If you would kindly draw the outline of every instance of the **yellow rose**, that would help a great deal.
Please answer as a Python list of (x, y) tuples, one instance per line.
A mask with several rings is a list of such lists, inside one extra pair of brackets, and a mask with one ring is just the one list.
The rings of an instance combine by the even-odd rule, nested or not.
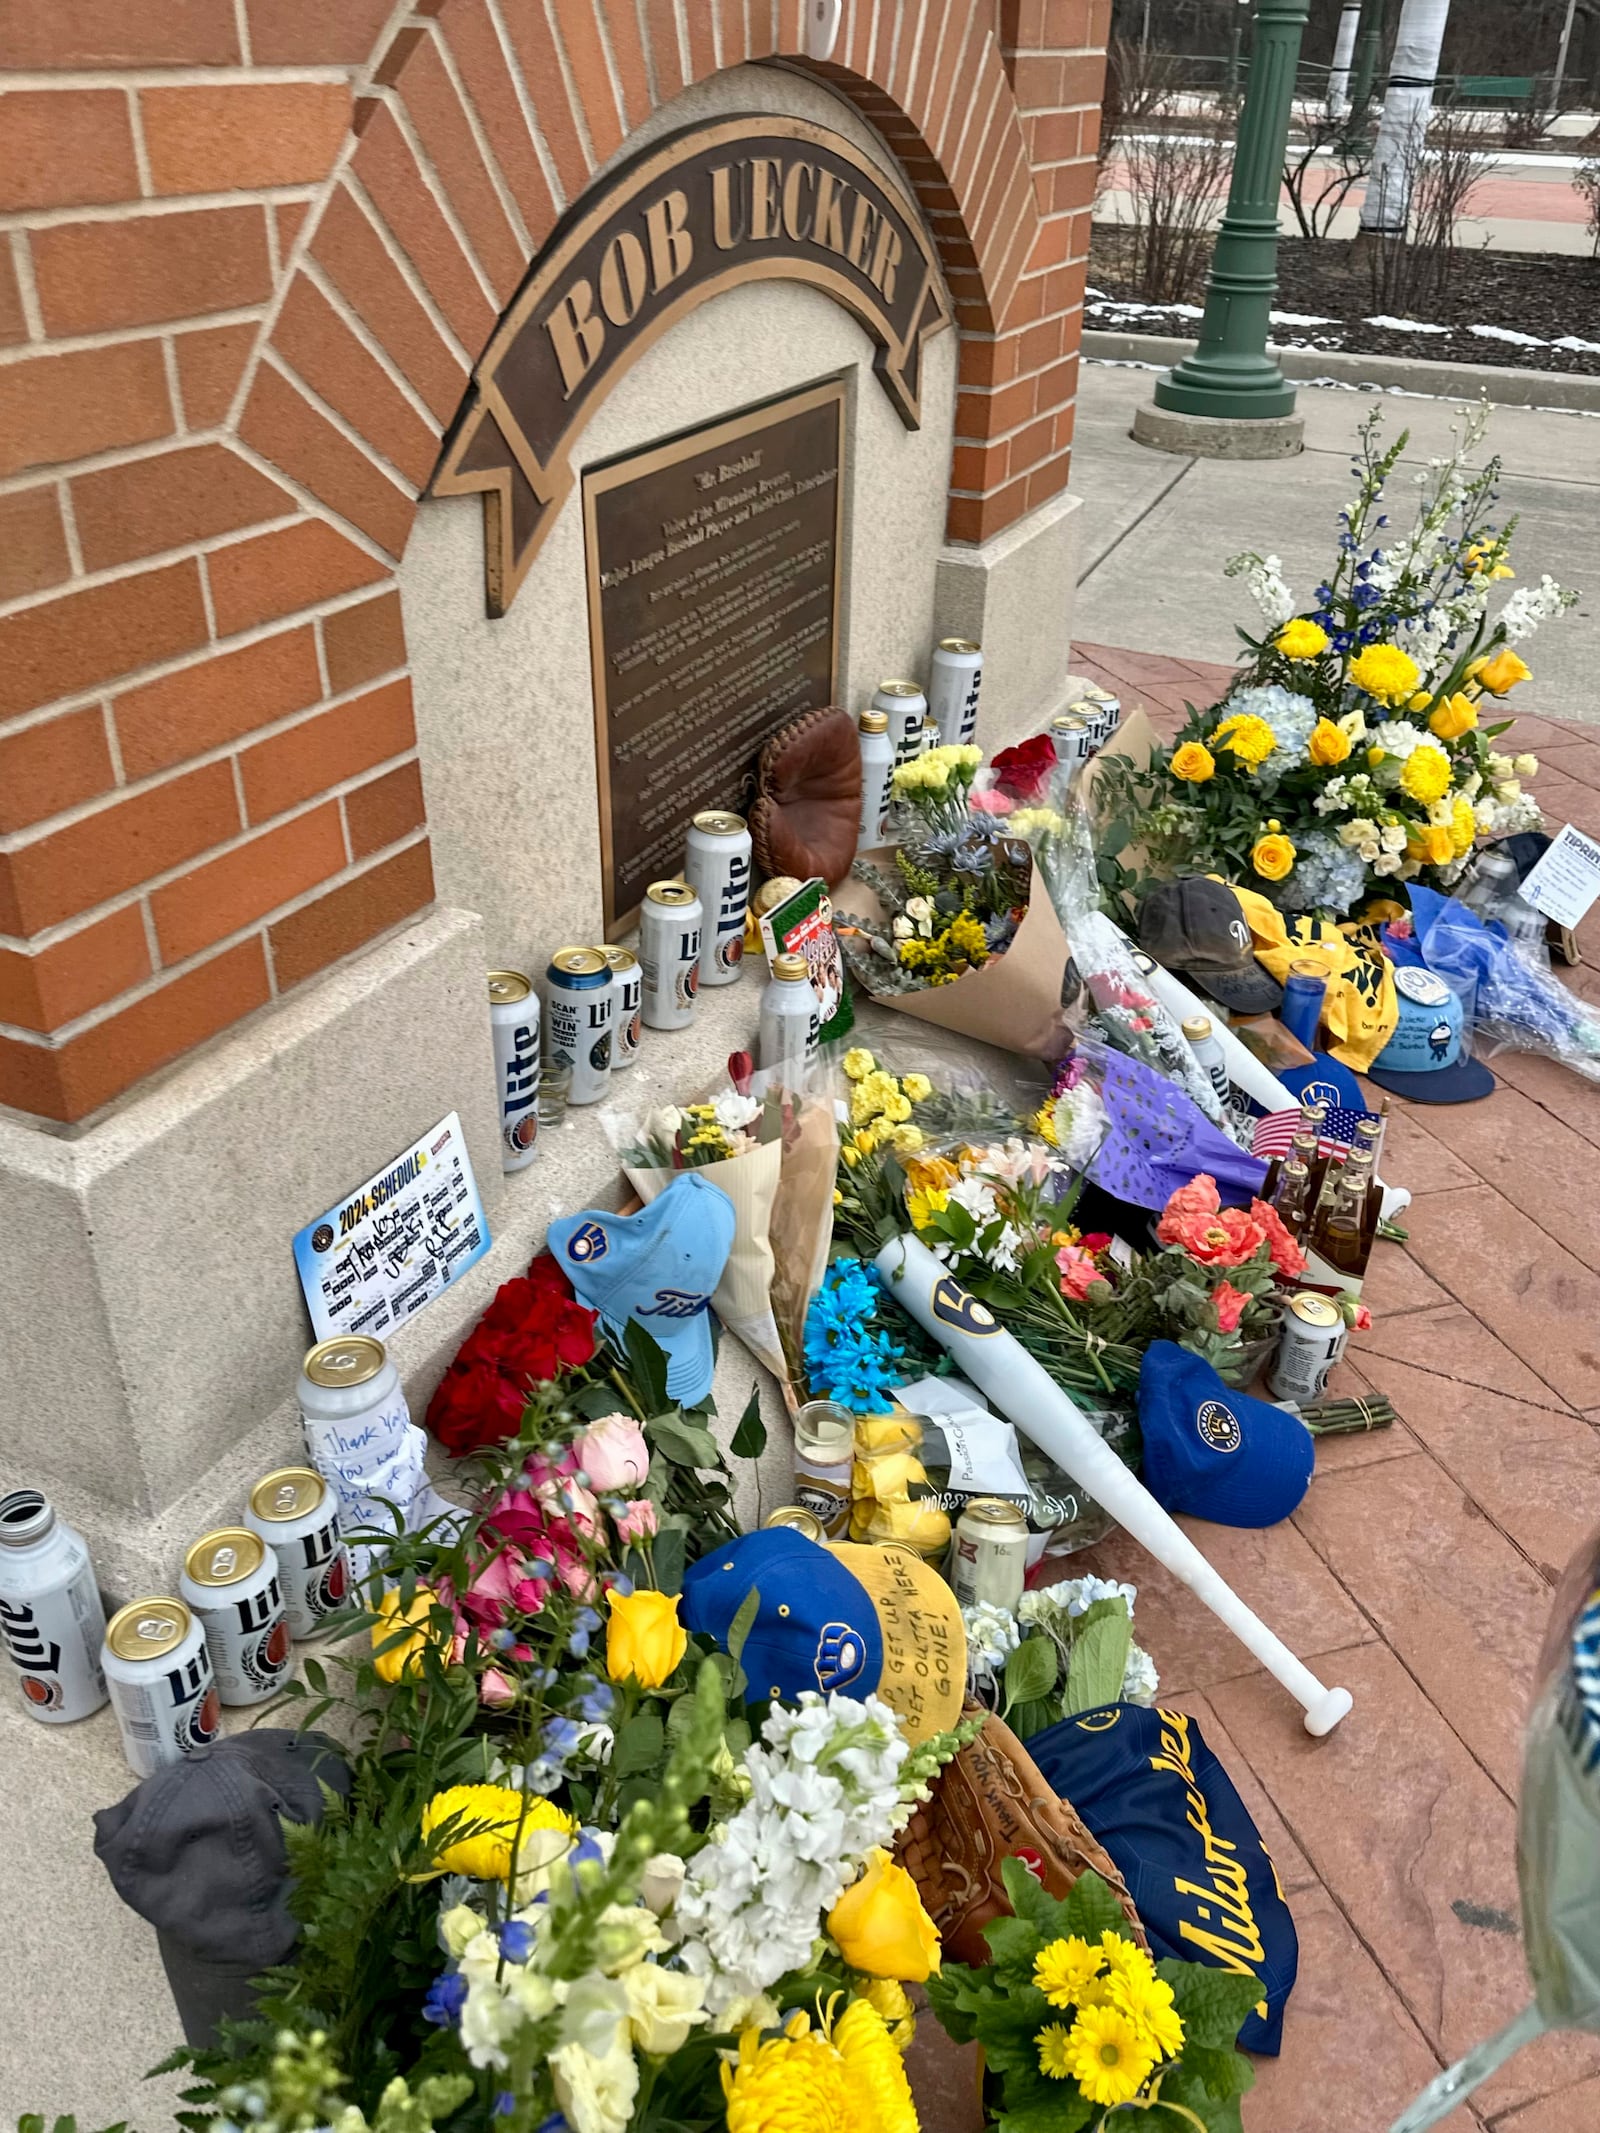
[[(421, 1655), (429, 1643), (447, 1657), (452, 1637), (443, 1623), (433, 1624), (429, 1620), (439, 1603), (430, 1589), (419, 1586), (409, 1607), (402, 1610), (399, 1588), (386, 1591), (377, 1605), (378, 1623), (371, 1632), (375, 1670), (382, 1681), (393, 1684), (408, 1676), (414, 1678), (421, 1673)], [(412, 1627), (415, 1633), (398, 1642), (393, 1642), (401, 1628)]]
[(1181, 780), (1198, 783), (1207, 781), (1215, 774), (1215, 761), (1210, 751), (1201, 742), (1191, 741), (1183, 744), (1175, 751), (1170, 766), (1173, 775)]
[(1454, 840), (1451, 828), (1434, 825), (1419, 825), (1408, 829), (1407, 849), (1410, 856), (1432, 865), (1445, 865), (1455, 854)]
[(858, 1166), (861, 1160), (861, 1154), (852, 1142), (845, 1145), (842, 1150), (842, 1159), (848, 1169), (853, 1169)]
[(1476, 706), (1465, 694), (1457, 693), (1438, 706), (1431, 715), (1428, 722), (1430, 730), (1437, 738), (1448, 741), (1457, 738), (1476, 727), (1478, 716)]
[(657, 1688), (668, 1680), (685, 1654), (688, 1638), (678, 1618), (678, 1598), (642, 1587), (631, 1595), (609, 1594), (611, 1613), (607, 1628), (606, 1659), (608, 1675), (613, 1682), (635, 1681), (643, 1688)]
[(1424, 689), (1416, 692), (1407, 700), (1406, 709), (1411, 712), (1425, 711), (1433, 700), (1431, 692)]
[(875, 1145), (874, 1135), (870, 1129), (864, 1129), (857, 1132), (853, 1138), (853, 1144), (857, 1152), (861, 1154), (869, 1154)]
[(1327, 650), (1330, 640), (1325, 630), (1315, 622), (1305, 618), (1295, 618), (1284, 624), (1277, 633), (1274, 642), (1275, 648), (1290, 661), (1302, 661), (1315, 658)]
[(1382, 747), (1374, 745), (1367, 749), (1367, 762), (1369, 769), (1375, 769), (1386, 758), (1387, 752)]
[(1292, 869), (1296, 856), (1296, 848), (1289, 837), (1281, 833), (1279, 823), (1274, 819), (1267, 824), (1267, 833), (1258, 839), (1252, 849), (1251, 860), (1254, 870), (1264, 878), (1275, 881), (1284, 879)]
[(1498, 696), (1507, 693), (1513, 686), (1531, 677), (1531, 671), (1516, 653), (1508, 647), (1503, 647), (1480, 666), (1476, 677), (1484, 688)]
[(1308, 751), (1311, 762), (1319, 766), (1331, 766), (1343, 762), (1351, 752), (1352, 740), (1337, 724), (1325, 718), (1320, 718), (1309, 739)]
[(1421, 804), (1428, 805), (1441, 798), (1451, 789), (1452, 771), (1448, 757), (1440, 749), (1425, 743), (1412, 750), (1402, 767), (1400, 781), (1403, 790)]
[(1410, 696), (1417, 688), (1420, 672), (1417, 662), (1399, 647), (1381, 643), (1368, 646), (1352, 660), (1348, 672), (1352, 684), (1374, 698), (1395, 702)]
[(879, 1847), (869, 1852), (865, 1873), (838, 1900), (828, 1915), (828, 1929), (849, 1967), (868, 1976), (921, 1983), (940, 1968), (939, 1933), (922, 1905), (913, 1877)]

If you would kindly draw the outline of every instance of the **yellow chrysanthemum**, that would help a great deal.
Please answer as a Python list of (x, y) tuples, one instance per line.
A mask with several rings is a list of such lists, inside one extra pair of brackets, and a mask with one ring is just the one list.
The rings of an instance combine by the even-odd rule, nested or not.
[(923, 1146), (924, 1138), (922, 1131), (914, 1124), (903, 1123), (898, 1125), (892, 1137), (892, 1146), (897, 1156), (906, 1157), (914, 1154)]
[(1072, 2079), (1072, 2057), (1071, 2032), (1066, 2026), (1057, 2023), (1048, 2025), (1036, 2035), (1040, 2071), (1049, 2078), (1059, 2080)]
[(1452, 857), (1462, 857), (1473, 845), (1476, 835), (1476, 818), (1472, 802), (1463, 795), (1457, 795), (1453, 803), (1451, 825)]
[(944, 1156), (922, 1154), (913, 1159), (905, 1165), (908, 1181), (913, 1188), (926, 1191), (947, 1189), (959, 1181), (960, 1173), (958, 1166)]
[(1274, 639), (1275, 648), (1285, 657), (1293, 661), (1307, 660), (1320, 656), (1328, 647), (1330, 640), (1325, 630), (1315, 622), (1306, 618), (1295, 618), (1284, 624)]
[(1286, 878), (1295, 863), (1296, 847), (1288, 836), (1281, 833), (1279, 824), (1275, 819), (1267, 823), (1267, 833), (1258, 838), (1251, 852), (1251, 863), (1254, 870), (1265, 879), (1276, 881)]
[(1309, 738), (1308, 751), (1310, 761), (1320, 767), (1328, 767), (1343, 762), (1351, 754), (1352, 738), (1337, 724), (1325, 717), (1318, 721)]
[(1152, 1973), (1147, 1979), (1115, 1974), (1109, 1986), (1108, 2002), (1129, 2018), (1158, 2061), (1175, 2057), (1183, 2050), (1184, 2026), (1176, 2010), (1172, 1987)]
[(1428, 720), (1429, 728), (1436, 737), (1443, 740), (1455, 739), (1476, 727), (1478, 720), (1477, 707), (1465, 694), (1458, 692), (1434, 709)]
[(833, 2026), (832, 2043), (844, 2065), (846, 2080), (859, 2105), (865, 2102), (867, 2123), (873, 2133), (919, 2133), (919, 2121), (900, 2052), (881, 2013), (868, 1999), (853, 2000)]
[(869, 1978), (861, 1982), (858, 1992), (877, 2012), (884, 2021), (888, 2034), (898, 2050), (904, 2055), (915, 2037), (916, 2021), (912, 2003), (901, 1981), (884, 1978)]
[(759, 2028), (748, 2028), (741, 2036), (737, 2064), (722, 2066), (728, 2133), (854, 2133), (859, 2111), (850, 2094), (844, 2060), (825, 2037), (803, 2028), (805, 2016), (792, 2017), (783, 2035), (763, 2041)]
[(842, 1062), (844, 1074), (853, 1082), (860, 1082), (876, 1069), (876, 1060), (870, 1050), (857, 1046), (847, 1051)]
[(920, 1230), (927, 1228), (936, 1215), (943, 1212), (949, 1201), (949, 1191), (935, 1189), (911, 1191), (907, 1199), (907, 1211), (915, 1229)]
[(1115, 2006), (1083, 2009), (1073, 2026), (1064, 2055), (1068, 2074), (1088, 2101), (1105, 2107), (1125, 2103), (1139, 2092), (1152, 2070), (1156, 2059), (1135, 2025)]
[(1208, 781), (1214, 774), (1216, 765), (1210, 750), (1197, 740), (1181, 744), (1175, 751), (1170, 766), (1173, 775), (1182, 781), (1197, 783)]
[(1273, 751), (1277, 744), (1272, 728), (1263, 720), (1252, 715), (1236, 714), (1224, 720), (1213, 732), (1212, 739), (1253, 769), (1259, 766)]
[(1029, 1121), (1030, 1129), (1049, 1146), (1055, 1148), (1060, 1147), (1059, 1138), (1054, 1119), (1054, 1105), (1047, 1105), (1039, 1110)]
[(926, 1101), (932, 1094), (932, 1083), (928, 1077), (920, 1073), (913, 1072), (903, 1076), (901, 1084), (903, 1093), (915, 1104)]
[(1100, 1948), (1077, 1936), (1056, 1939), (1039, 1952), (1034, 1961), (1033, 1982), (1053, 2006), (1062, 2008), (1098, 2004), (1104, 1996), (1099, 1984), (1103, 1960)]
[(1354, 686), (1378, 700), (1395, 702), (1410, 696), (1417, 688), (1420, 672), (1417, 662), (1399, 647), (1381, 643), (1365, 647), (1350, 663), (1349, 678)]
[(1428, 805), (1444, 796), (1451, 789), (1452, 769), (1448, 758), (1441, 749), (1425, 743), (1412, 750), (1401, 769), (1400, 784), (1405, 793), (1423, 805)]
[(504, 1881), (509, 1879), (519, 1824), (523, 1841), (537, 1831), (556, 1831), (573, 1838), (580, 1828), (576, 1819), (540, 1795), (529, 1796), (525, 1812), (523, 1796), (517, 1789), (491, 1784), (453, 1786), (435, 1794), (423, 1810), (421, 1828), (425, 1840), (446, 1822), (457, 1821), (461, 1833), (450, 1838), (434, 1856), (434, 1865), (443, 1871), (460, 1873), (480, 1881)]

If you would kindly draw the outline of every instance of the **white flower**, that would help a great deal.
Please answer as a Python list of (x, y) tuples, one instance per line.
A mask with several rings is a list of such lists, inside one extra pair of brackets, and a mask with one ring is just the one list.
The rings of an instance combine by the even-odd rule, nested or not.
[(1383, 749), (1385, 755), (1404, 761), (1418, 746), (1428, 742), (1429, 736), (1408, 720), (1386, 720), (1370, 731), (1369, 738), (1373, 744)]
[(906, 914), (915, 921), (929, 920), (933, 914), (932, 904), (927, 897), (919, 895), (908, 898), (905, 908)]
[[(609, 1763), (614, 1743), (614, 1729), (601, 1721), (581, 1722), (573, 1747), (573, 1760), (587, 1763), (595, 1767), (603, 1767)], [(601, 1836), (611, 1836), (611, 1832), (601, 1832)]]
[(1539, 767), (1538, 760), (1534, 754), (1524, 752), (1513, 757), (1513, 768), (1518, 778), (1531, 778), (1537, 775)]
[(910, 938), (913, 933), (913, 925), (911, 919), (902, 915), (898, 915), (893, 919), (892, 926), (893, 937), (898, 940)]
[(1152, 1703), (1159, 1687), (1159, 1676), (1150, 1655), (1134, 1643), (1130, 1648), (1122, 1686), (1122, 1700), (1147, 1706)]
[(1514, 758), (1490, 750), (1486, 757), (1486, 766), (1489, 777), (1494, 782), (1515, 774)]
[(652, 1908), (642, 1904), (637, 1906), (610, 1905), (602, 1914), (596, 1928), (593, 1954), (597, 1967), (609, 1977), (616, 1977), (644, 1960), (646, 1955), (663, 1953), (670, 1945), (662, 1935), (656, 1914)]
[(1374, 874), (1380, 876), (1393, 876), (1401, 873), (1405, 865), (1403, 855), (1393, 852), (1386, 852), (1372, 864)]
[(716, 1119), (727, 1133), (739, 1132), (759, 1118), (762, 1106), (756, 1098), (728, 1091), (716, 1099), (713, 1108)]
[(1407, 832), (1403, 823), (1390, 823), (1381, 828), (1379, 840), (1383, 851), (1388, 854), (1400, 854), (1404, 852), (1407, 841)]
[(728, 2002), (721, 2017), (723, 2033), (737, 2037), (747, 2028), (769, 2029), (777, 2027), (781, 2021), (781, 2011), (775, 2001), (765, 1993), (753, 1993)]
[(1499, 618), (1508, 643), (1518, 643), (1532, 636), (1542, 622), (1557, 614), (1576, 600), (1577, 595), (1561, 587), (1546, 573), (1536, 586), (1520, 587), (1509, 596)]
[(1495, 798), (1503, 803), (1512, 801), (1520, 797), (1522, 788), (1519, 779), (1509, 778), (1497, 782), (1494, 787)]
[(574, 2133), (626, 2133), (640, 2082), (632, 2051), (620, 2045), (597, 2057), (573, 2042), (561, 2045), (551, 2053), (549, 2063), (556, 2097)]
[(684, 1860), (673, 1853), (660, 1853), (652, 1856), (646, 1863), (641, 1888), (641, 1899), (659, 1916), (671, 1909), (683, 1884), (686, 1868)]
[(486, 1923), (483, 1917), (469, 1906), (462, 1904), (441, 1913), (437, 1923), (438, 1938), (444, 1953), (453, 1958), (460, 1958), (471, 1941), (486, 1930)]
[(1364, 708), (1357, 708), (1341, 716), (1336, 722), (1339, 729), (1349, 738), (1353, 745), (1366, 738), (1367, 730)]
[(1107, 1116), (1101, 1098), (1091, 1082), (1084, 1080), (1057, 1098), (1051, 1115), (1061, 1157), (1069, 1170), (1079, 1172), (1086, 1170), (1104, 1139), (1107, 1129)]
[(1016, 1620), (1008, 1609), (991, 1603), (980, 1602), (961, 1610), (967, 1634), (970, 1671), (995, 1671), (1000, 1669), (1011, 1652), (1017, 1649), (1022, 1637)]
[(619, 1981), (592, 1971), (558, 1989), (558, 1998), (563, 1990), (561, 2032), (562, 2042), (580, 2047), (588, 2054), (603, 2055), (616, 2047), (620, 2025), (626, 2017), (627, 2003), (625, 1989)]
[(1224, 567), (1225, 576), (1243, 576), (1250, 594), (1266, 621), (1275, 629), (1295, 616), (1296, 606), (1293, 597), (1282, 575), (1281, 559), (1275, 555), (1260, 556), (1252, 552), (1234, 556)]
[(1341, 843), (1348, 847), (1355, 848), (1375, 839), (1378, 834), (1378, 827), (1370, 818), (1358, 817), (1342, 824), (1337, 834)]
[(629, 2026), (634, 2046), (653, 2055), (668, 2055), (682, 2049), (693, 2027), (704, 2021), (705, 1980), (652, 1963), (642, 1963), (627, 1972), (623, 1981), (627, 1997)]

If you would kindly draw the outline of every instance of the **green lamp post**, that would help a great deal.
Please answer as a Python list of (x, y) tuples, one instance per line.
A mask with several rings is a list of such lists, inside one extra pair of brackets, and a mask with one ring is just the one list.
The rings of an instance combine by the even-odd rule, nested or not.
[(1155, 407), (1175, 415), (1233, 421), (1284, 418), (1293, 414), (1296, 393), (1267, 349), (1270, 304), (1275, 293), (1279, 192), (1302, 34), (1309, 12), (1309, 0), (1258, 0), (1248, 85), (1241, 110), (1227, 208), (1215, 246), (1197, 349), (1154, 385)]

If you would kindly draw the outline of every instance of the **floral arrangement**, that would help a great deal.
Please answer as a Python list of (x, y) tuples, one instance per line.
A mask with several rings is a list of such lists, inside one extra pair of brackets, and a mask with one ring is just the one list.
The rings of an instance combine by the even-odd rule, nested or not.
[(777, 1090), (762, 1099), (734, 1088), (710, 1102), (659, 1106), (634, 1128), (634, 1140), (620, 1151), (627, 1167), (656, 1170), (685, 1170), (739, 1157), (780, 1138), (783, 1128), (783, 1099)]
[[(1577, 597), (1548, 578), (1514, 592), (1491, 614), (1496, 585), (1507, 577), (1515, 521), (1493, 522), (1500, 461), (1469, 465), (1487, 417), (1472, 415), (1448, 458), (1431, 460), (1417, 477), (1421, 493), (1412, 529), (1392, 534), (1381, 503), (1408, 436), (1383, 446), (1379, 410), (1360, 430), (1354, 499), (1343, 509), (1335, 565), (1307, 610), (1299, 610), (1274, 557), (1247, 553), (1227, 564), (1228, 575), (1243, 576), (1268, 625), (1260, 638), (1241, 631), (1248, 651), (1241, 673), (1221, 704), (1191, 714), (1171, 747), (1157, 749), (1146, 766), (1109, 758), (1095, 794), (1107, 817), (1107, 849), (1143, 848), (1143, 866), (1156, 875), (1209, 871), (1259, 887), (1286, 911), (1340, 914), (1415, 877), (1447, 892), (1463, 873), (1478, 842), (1538, 826), (1541, 811), (1522, 783), (1538, 771), (1535, 757), (1494, 746), (1514, 720), (1492, 718), (1497, 703), (1531, 674), (1516, 648)], [(1141, 877), (1125, 869), (1118, 886), (1137, 895)]]
[(998, 1713), (1023, 1740), (1065, 1718), (1118, 1701), (1152, 1703), (1160, 1682), (1153, 1661), (1132, 1639), (1135, 1586), (1088, 1576), (1041, 1586), (1024, 1594), (1017, 1613), (989, 1602), (962, 1609), (968, 1637), (969, 1681), (973, 1697)]
[(1240, 2025), (1261, 1993), (1257, 1979), (1168, 1959), (1156, 1964), (1127, 1934), (1127, 1920), (1101, 1877), (1087, 1871), (1063, 1900), (1048, 1896), (1018, 1859), (1006, 1859), (1001, 1868), (1014, 1913), (983, 1928), (992, 1958), (983, 1968), (949, 1964), (925, 1988), (943, 2026), (955, 2040), (982, 2046), (988, 2116), (1015, 2133), (1074, 2133), (1131, 2105), (1149, 2111), (1151, 2127), (1238, 2128), (1238, 2097), (1252, 2086), (1254, 2071), (1234, 2047)]

